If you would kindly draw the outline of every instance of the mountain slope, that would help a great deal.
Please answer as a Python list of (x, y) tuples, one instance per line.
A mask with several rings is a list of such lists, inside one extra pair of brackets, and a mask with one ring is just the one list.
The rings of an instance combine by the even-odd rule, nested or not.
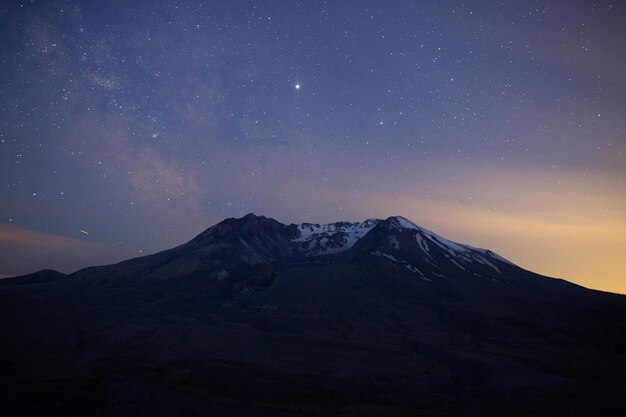
[(328, 415), (416, 415), (461, 416), (472, 410), (478, 415), (617, 415), (622, 408), (626, 365), (626, 297), (584, 289), (568, 282), (540, 276), (518, 267), (490, 251), (451, 242), (400, 217), (354, 223), (285, 225), (261, 216), (248, 215), (240, 219), (226, 219), (183, 245), (160, 253), (107, 266), (87, 268), (60, 279), (41, 282), (17, 278), (0, 287), (0, 363), (5, 371), (0, 378), (0, 413), (8, 415)]

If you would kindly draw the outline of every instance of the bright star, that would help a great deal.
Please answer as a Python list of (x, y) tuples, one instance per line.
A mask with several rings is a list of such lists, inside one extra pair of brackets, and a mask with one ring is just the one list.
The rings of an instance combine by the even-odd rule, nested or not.
[(302, 87), (301, 86), (298, 82), (298, 84), (295, 84), (295, 89), (298, 90)]

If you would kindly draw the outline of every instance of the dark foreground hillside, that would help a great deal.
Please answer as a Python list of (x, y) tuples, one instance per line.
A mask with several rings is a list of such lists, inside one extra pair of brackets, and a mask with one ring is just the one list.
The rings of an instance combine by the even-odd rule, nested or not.
[(564, 281), (542, 277), (519, 268), (491, 252), (448, 241), (401, 218), (331, 225), (283, 225), (271, 219), (250, 215), (240, 219), (227, 219), (179, 248), (109, 266), (89, 268), (67, 276), (51, 271), (0, 281), (0, 416), (225, 416), (621, 416), (626, 408), (626, 297), (584, 289)]

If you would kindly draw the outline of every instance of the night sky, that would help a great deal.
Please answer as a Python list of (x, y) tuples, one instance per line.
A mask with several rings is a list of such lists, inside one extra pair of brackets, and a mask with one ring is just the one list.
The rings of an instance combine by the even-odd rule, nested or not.
[(543, 1), (265, 1), (156, 2), (140, 1), (53, 1), (3, 2), (0, 11), (0, 275), (22, 274), (46, 267), (71, 272), (83, 266), (106, 263), (163, 250), (181, 244), (220, 220), (254, 211), (285, 223), (355, 221), (399, 214), (450, 239), (491, 249), (525, 268), (592, 287), (626, 293), (626, 10), (624, 2)]

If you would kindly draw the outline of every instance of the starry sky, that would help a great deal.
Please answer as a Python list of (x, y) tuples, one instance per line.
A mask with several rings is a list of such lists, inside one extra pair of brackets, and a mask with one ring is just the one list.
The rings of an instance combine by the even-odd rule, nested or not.
[(285, 223), (351, 221), (399, 214), (450, 239), (491, 249), (527, 269), (597, 288), (626, 294), (626, 5), (615, 1), (299, 1), (49, 1), (2, 2), (0, 17), (0, 275), (22, 274), (46, 267), (69, 272), (85, 266), (113, 262), (179, 245), (220, 220), (254, 211)]

